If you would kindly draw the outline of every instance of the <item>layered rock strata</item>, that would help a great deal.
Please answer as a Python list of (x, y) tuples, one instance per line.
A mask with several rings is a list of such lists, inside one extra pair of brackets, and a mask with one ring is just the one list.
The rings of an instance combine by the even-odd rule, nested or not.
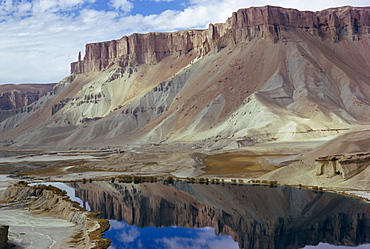
[(31, 108), (27, 107), (27, 106), (38, 100), (47, 93), (51, 91), (56, 84), (22, 84), (18, 85), (7, 84), (3, 85), (0, 85), (0, 122), (7, 118), (16, 114), (26, 112)]
[(336, 175), (340, 175), (346, 180), (360, 173), (370, 165), (370, 153), (357, 153), (359, 154), (340, 155), (320, 157), (316, 160), (316, 173), (319, 177), (321, 175), (325, 175), (328, 177), (332, 177)]
[(210, 24), (208, 30), (192, 30), (167, 33), (134, 34), (129, 36), (125, 36), (118, 40), (87, 44), (83, 61), (80, 52), (78, 61), (71, 64), (71, 73), (84, 73), (94, 71), (101, 71), (117, 62), (123, 67), (134, 66), (142, 64), (154, 65), (169, 56), (176, 57), (183, 56), (193, 50), (201, 57), (211, 51), (217, 51), (227, 46), (243, 42), (248, 42), (255, 38), (261, 38), (271, 40), (275, 42), (281, 41), (288, 42), (290, 37), (284, 35), (281, 31), (290, 28), (295, 28), (303, 30), (314, 36), (333, 42), (337, 42), (342, 39), (347, 38), (358, 41), (362, 36), (368, 37), (370, 33), (370, 8), (345, 7), (325, 10), (316, 12), (302, 11), (271, 6), (238, 9), (224, 24)]
[(271, 141), (302, 141), (310, 139), (336, 136), (348, 130), (354, 125), (367, 125), (370, 121), (370, 65), (369, 8), (344, 7), (315, 12), (310, 12), (267, 6), (256, 8), (243, 9), (236, 12), (223, 24), (211, 24), (207, 30), (194, 30), (165, 33), (133, 34), (118, 40), (87, 45), (85, 57), (79, 56), (78, 62), (72, 64), (72, 74), (60, 82), (49, 95), (35, 102), (27, 112), (19, 113), (0, 123), (0, 141), (9, 146), (59, 148), (67, 149), (71, 147), (103, 148), (108, 145), (126, 147), (154, 143), (189, 142), (204, 150), (226, 150)]

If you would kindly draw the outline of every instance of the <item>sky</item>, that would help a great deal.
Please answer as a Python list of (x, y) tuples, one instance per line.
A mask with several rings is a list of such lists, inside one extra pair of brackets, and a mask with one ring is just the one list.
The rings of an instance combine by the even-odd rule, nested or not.
[(58, 82), (70, 73), (70, 63), (77, 60), (78, 51), (84, 52), (85, 43), (106, 41), (120, 38), (133, 33), (145, 33), (157, 31), (167, 32), (188, 29), (200, 29), (207, 28), (209, 23), (216, 23), (223, 22), (234, 12), (241, 8), (270, 5), (294, 8), (301, 10), (321, 10), (327, 8), (347, 5), (358, 6), (370, 6), (369, 0), (312, 0), (308, 1), (280, 0), (133, 0), (0, 0), (0, 84), (11, 83), (45, 83)]

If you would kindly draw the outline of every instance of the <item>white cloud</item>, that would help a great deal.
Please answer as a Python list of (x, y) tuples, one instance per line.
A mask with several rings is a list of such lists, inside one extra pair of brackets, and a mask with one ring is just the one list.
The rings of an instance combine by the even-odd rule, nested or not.
[(115, 220), (109, 220), (110, 228), (110, 229), (117, 230), (121, 230), (125, 228), (126, 227), (124, 222)]
[[(223, 22), (236, 10), (253, 6), (273, 5), (296, 8), (303, 10), (318, 10), (345, 5), (364, 6), (370, 5), (368, 0), (330, 0), (326, 1), (318, 0), (305, 1), (279, 0), (189, 0), (186, 8), (182, 11), (167, 10), (157, 15), (130, 15), (134, 2), (127, 0), (111, 0), (108, 5), (105, 1), (87, 0), (42, 0), (24, 1), (0, 0), (0, 83), (41, 82), (57, 82), (69, 74), (69, 64), (75, 60), (79, 51), (83, 50), (86, 43), (116, 39), (134, 32), (167, 31), (195, 28), (206, 28), (209, 23)], [(98, 9), (94, 6), (103, 4), (107, 7)], [(168, 1), (166, 0), (150, 0), (154, 1)]]
[(133, 7), (133, 3), (127, 0), (111, 0), (110, 3), (110, 5), (116, 9), (118, 9), (124, 12), (125, 14), (130, 12), (131, 11)]
[(123, 243), (130, 243), (134, 241), (139, 237), (140, 237), (141, 233), (139, 228), (135, 226), (130, 226), (126, 223), (121, 221), (111, 220), (110, 221), (110, 230), (117, 230), (115, 236), (115, 238), (119, 241)]
[(238, 243), (233, 240), (230, 236), (220, 235), (222, 236), (215, 236), (214, 228), (206, 227), (204, 228), (200, 228), (196, 234), (195, 238), (174, 237), (158, 239), (156, 242), (160, 245), (161, 248), (170, 249), (174, 249), (178, 248), (185, 249), (200, 249), (204, 248), (221, 249), (225, 248), (232, 249), (239, 249)]

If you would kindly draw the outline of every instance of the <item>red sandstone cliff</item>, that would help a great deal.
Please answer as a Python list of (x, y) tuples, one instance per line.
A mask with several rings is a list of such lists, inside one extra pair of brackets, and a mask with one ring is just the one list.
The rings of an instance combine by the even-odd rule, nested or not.
[(28, 110), (27, 106), (33, 103), (38, 100), (53, 88), (57, 84), (52, 83), (50, 84), (22, 84), (16, 85), (10, 84), (0, 85), (0, 122), (12, 116), (22, 112), (27, 112)]
[(14, 85), (12, 84), (0, 85), (0, 110), (17, 109), (28, 105), (36, 101), (45, 94), (50, 91), (56, 85), (53, 83), (49, 84), (26, 84)]
[(222, 49), (228, 45), (243, 42), (247, 42), (257, 37), (274, 41), (286, 41), (290, 38), (282, 35), (280, 30), (290, 28), (303, 29), (312, 35), (321, 37), (321, 39), (336, 42), (342, 39), (358, 40), (370, 34), (370, 7), (364, 8), (358, 8), (349, 6), (314, 12), (270, 6), (239, 9), (223, 24), (210, 24), (208, 30), (191, 30), (168, 33), (159, 33), (137, 34), (122, 37), (121, 39), (104, 42), (87, 44), (84, 59), (71, 64), (71, 73), (81, 73), (104, 70), (115, 62), (119, 62), (121, 66), (133, 66), (143, 64), (154, 65), (168, 56), (177, 57), (186, 54), (195, 49), (199, 56), (206, 54), (211, 51)]

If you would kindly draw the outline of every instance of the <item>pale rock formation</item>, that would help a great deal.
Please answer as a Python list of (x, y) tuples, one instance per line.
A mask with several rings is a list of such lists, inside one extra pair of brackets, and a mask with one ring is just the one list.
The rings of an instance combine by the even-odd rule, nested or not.
[(102, 233), (104, 230), (110, 228), (108, 222), (97, 218), (98, 213), (90, 212), (87, 211), (77, 205), (79, 204), (72, 201), (62, 193), (62, 191), (56, 188), (43, 186), (39, 187), (40, 186), (33, 187), (22, 184), (17, 184), (9, 186), (3, 193), (1, 197), (3, 202), (6, 201), (10, 202), (13, 201), (29, 201), (27, 208), (30, 210), (47, 213), (52, 216), (64, 219), (82, 227), (82, 232), (77, 239), (77, 243), (85, 248), (107, 248), (111, 240), (102, 238)]
[(346, 180), (356, 175), (361, 172), (370, 165), (370, 153), (360, 153), (362, 154), (342, 155), (329, 156), (323, 157), (319, 157), (316, 161), (316, 173), (319, 177), (319, 175), (325, 175), (329, 177), (332, 177), (336, 175), (340, 175)]

